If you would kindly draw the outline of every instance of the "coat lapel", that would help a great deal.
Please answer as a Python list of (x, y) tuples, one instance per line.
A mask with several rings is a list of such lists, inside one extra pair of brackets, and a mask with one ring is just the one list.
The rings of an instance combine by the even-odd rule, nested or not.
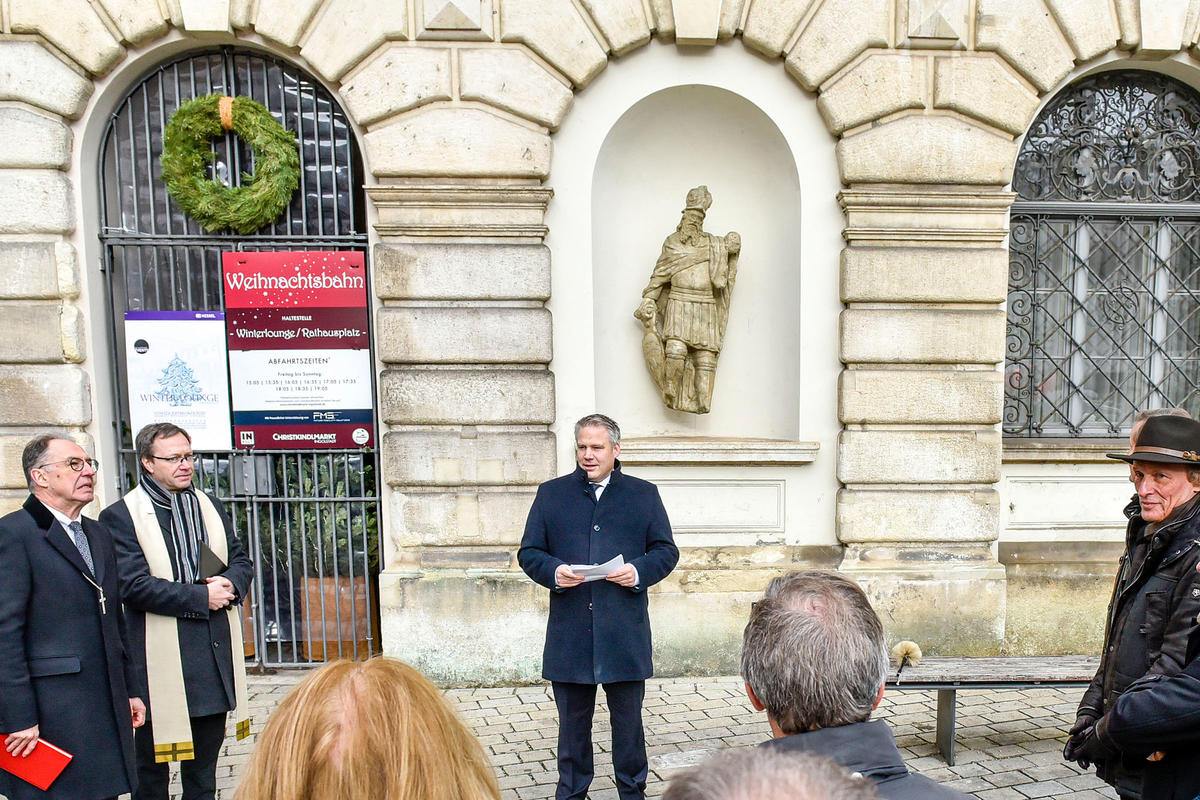
[(23, 505), (27, 512), (31, 514), (49, 544), (65, 558), (82, 574), (86, 575), (90, 574), (84, 561), (78, 549), (72, 541), (63, 527), (43, 504), (35, 497), (31, 495)]

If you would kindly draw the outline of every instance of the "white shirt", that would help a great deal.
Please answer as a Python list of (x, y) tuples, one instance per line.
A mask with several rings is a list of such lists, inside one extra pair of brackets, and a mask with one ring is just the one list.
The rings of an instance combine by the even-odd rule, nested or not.
[(39, 499), (39, 500), (62, 526), (70, 538), (74, 541), (74, 535), (70, 528), (71, 523), (76, 522), (81, 522), (81, 516), (72, 519), (60, 511), (47, 505)]
[(598, 482), (591, 482), (590, 485), (595, 488), (593, 489), (597, 502), (609, 483), (612, 473), (610, 472), (604, 479)]

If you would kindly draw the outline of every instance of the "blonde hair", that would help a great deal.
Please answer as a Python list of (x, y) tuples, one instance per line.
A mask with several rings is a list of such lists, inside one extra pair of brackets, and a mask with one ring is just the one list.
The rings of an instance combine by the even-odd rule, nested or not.
[(234, 800), (472, 800), (499, 800), (498, 786), (486, 752), (440, 691), (414, 668), (398, 660), (380, 657), (364, 662), (339, 661), (325, 665), (304, 680), (283, 700), (261, 733)]

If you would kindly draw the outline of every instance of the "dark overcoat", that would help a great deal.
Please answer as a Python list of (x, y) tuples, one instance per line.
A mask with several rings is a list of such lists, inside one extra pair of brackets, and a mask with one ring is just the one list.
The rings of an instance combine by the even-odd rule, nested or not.
[[(115, 544), (128, 625), (131, 653), (136, 663), (145, 670), (145, 613), (178, 617), (180, 655), (190, 716), (205, 716), (231, 710), (236, 704), (228, 613), (211, 614), (208, 605), (208, 588), (202, 584), (186, 584), (152, 576), (140, 544), (126, 503), (123, 499), (105, 509), (99, 519), (110, 529)], [(237, 603), (244, 598), (252, 580), (253, 567), (221, 504), (210, 496), (224, 522), (228, 551), (227, 570), (221, 574), (234, 584)], [(173, 567), (178, 572), (170, 539), (170, 511), (156, 506), (155, 510)]]
[(0, 793), (12, 800), (43, 798), (82, 800), (112, 797), (128, 791), (136, 784), (134, 746), (129, 697), (144, 697), (142, 678), (129, 654), (120, 602), (117, 565), (109, 532), (97, 521), (81, 519), (96, 569), (96, 579), (106, 595), (106, 613), (101, 613), (98, 590), (85, 579), (86, 565), (68, 534), (41, 502), (30, 495), (21, 509), (0, 518), (0, 736), (37, 725), (41, 737), (73, 754), (73, 759), (47, 793), (0, 770)]
[[(643, 680), (653, 675), (651, 636), (646, 589), (668, 576), (680, 557), (672, 538), (669, 520), (655, 485), (624, 474), (618, 462), (599, 501), (594, 500), (583, 468), (540, 485), (530, 511), (517, 559), (524, 571), (536, 582), (551, 590), (549, 616), (543, 660), (543, 678), (553, 681), (590, 684)], [(638, 570), (639, 584), (629, 589), (603, 579), (565, 589), (555, 588), (554, 572), (562, 564), (602, 564), (619, 554)]]

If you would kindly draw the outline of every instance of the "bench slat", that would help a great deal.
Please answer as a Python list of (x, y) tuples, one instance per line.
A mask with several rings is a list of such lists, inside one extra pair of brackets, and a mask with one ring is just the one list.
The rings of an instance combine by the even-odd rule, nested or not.
[(1099, 665), (1099, 656), (1050, 656), (1046, 657), (970, 657), (966, 658), (936, 657), (923, 658), (918, 666), (906, 666), (898, 680), (894, 667), (889, 675), (888, 684), (897, 688), (910, 684), (928, 685), (976, 685), (1011, 684), (1015, 685), (1051, 683), (1085, 683), (1091, 680)]

